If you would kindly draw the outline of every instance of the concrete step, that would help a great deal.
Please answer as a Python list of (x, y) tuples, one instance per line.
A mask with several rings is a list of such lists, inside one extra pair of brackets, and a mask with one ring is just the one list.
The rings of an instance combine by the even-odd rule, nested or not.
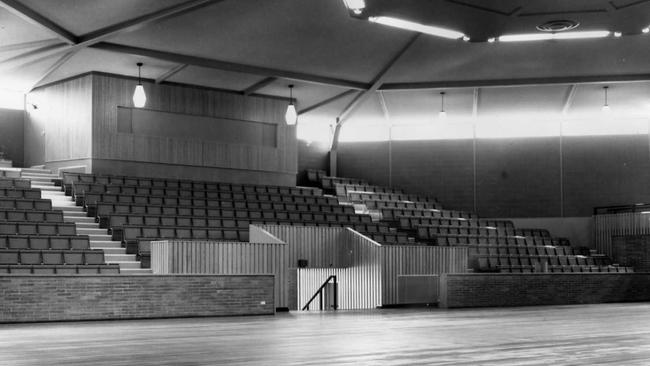
[(29, 173), (27, 174), (23, 172), (21, 172), (21, 177), (27, 179), (33, 180), (34, 181), (49, 182), (54, 179), (60, 178), (56, 175), (52, 174), (43, 174)]
[[(54, 182), (50, 180), (41, 179), (37, 179), (40, 181), (36, 184), (40, 185), (47, 186), (54, 186)], [(59, 189), (61, 188), (59, 187), (58, 187)], [(41, 181), (43, 182), (40, 182)]]
[(125, 275), (153, 275), (152, 270), (148, 268), (144, 268), (130, 269), (125, 268), (120, 270), (120, 274)]
[(27, 168), (21, 168), (21, 172), (24, 174), (29, 175), (57, 175), (51, 172), (53, 171), (47, 169)]
[(117, 241), (107, 240), (94, 240), (90, 242), (91, 249), (95, 246), (109, 248), (107, 247), (114, 248), (122, 248), (121, 242)]
[[(64, 221), (69, 222), (74, 222), (77, 224), (91, 224), (99, 225), (95, 222), (95, 218), (85, 216), (85, 212), (83, 216), (81, 215), (77, 215), (79, 216), (72, 215), (68, 216), (68, 215), (64, 213)], [(76, 212), (73, 214), (77, 214)], [(99, 226), (94, 226), (97, 227)]]
[(63, 210), (65, 214), (74, 212), (80, 212), (85, 214), (85, 211), (83, 211), (83, 207), (77, 206), (73, 204), (69, 206), (66, 203), (64, 206), (63, 202), (56, 202), (60, 204), (55, 204), (55, 202), (53, 202), (53, 207), (57, 207), (57, 209), (59, 209)]
[(106, 263), (111, 264), (117, 264), (120, 266), (120, 270), (125, 269), (140, 269), (141, 267), (141, 263), (137, 261), (112, 261), (106, 260)]
[(97, 227), (93, 228), (78, 228), (77, 232), (81, 235), (107, 235), (107, 229), (101, 229)]
[(93, 218), (86, 218), (92, 220), (90, 221), (86, 221), (86, 222), (74, 220), (73, 222), (74, 222), (77, 228), (77, 232), (80, 229), (99, 229), (99, 224), (95, 222), (94, 222)]
[(77, 218), (83, 218), (88, 217), (86, 212), (82, 211), (71, 211), (66, 208), (68, 207), (66, 207), (61, 210), (64, 212), (64, 217)]
[(65, 193), (60, 190), (60, 187), (42, 185), (40, 184), (32, 184), (31, 188), (35, 189), (39, 189), (45, 194), (51, 194), (54, 196), (60, 196), (56, 193)]
[[(124, 254), (126, 253), (118, 254), (110, 254), (105, 252), (105, 260), (107, 263), (122, 262), (136, 262), (136, 255), (134, 254)], [(136, 263), (140, 264), (139, 262)]]
[(105, 257), (105, 258), (109, 258), (107, 256), (112, 255), (110, 256), (117, 255), (126, 255), (126, 249), (124, 248), (120, 248), (102, 247), (92, 246), (91, 249), (96, 249), (104, 251)]

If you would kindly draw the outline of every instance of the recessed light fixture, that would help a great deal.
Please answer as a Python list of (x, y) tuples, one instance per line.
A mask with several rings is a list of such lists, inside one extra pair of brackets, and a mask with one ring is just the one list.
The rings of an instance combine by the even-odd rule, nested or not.
[(343, 0), (345, 6), (355, 14), (360, 15), (366, 7), (365, 0)]
[(504, 35), (499, 37), (499, 42), (511, 42), (534, 41), (550, 40), (555, 39), (559, 40), (564, 39), (578, 39), (601, 38), (611, 35), (609, 31), (581, 31), (579, 32), (549, 33), (538, 33), (522, 34)]
[(494, 43), (496, 40), (496, 38), (492, 37), (493, 38), (488, 38), (487, 41), (489, 43)]
[(421, 24), (397, 18), (384, 16), (378, 16), (376, 17), (369, 17), (368, 20), (372, 22), (394, 27), (418, 32), (451, 39), (460, 39), (466, 36), (461, 32), (439, 27)]

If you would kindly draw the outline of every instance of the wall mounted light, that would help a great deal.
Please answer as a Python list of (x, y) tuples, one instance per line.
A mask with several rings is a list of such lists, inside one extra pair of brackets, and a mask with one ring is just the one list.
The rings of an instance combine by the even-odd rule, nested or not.
[(141, 81), (141, 68), (143, 65), (143, 63), (139, 62), (137, 63), (138, 69), (138, 83), (134, 91), (133, 98), (133, 103), (135, 108), (141, 108), (145, 106), (147, 98)]
[(294, 103), (292, 92), (294, 85), (289, 85), (290, 95), (290, 101), (285, 114), (285, 121), (287, 125), (295, 125), (297, 122), (297, 117), (298, 117), (296, 109)]
[(439, 117), (439, 118), (443, 119), (447, 117), (447, 114), (444, 108), (444, 104), (445, 92), (440, 92), (441, 100), (441, 108), (438, 115)]
[(604, 103), (602, 107), (602, 112), (609, 113), (611, 110), (608, 104), (608, 86), (605, 86), (603, 87), (604, 91)]

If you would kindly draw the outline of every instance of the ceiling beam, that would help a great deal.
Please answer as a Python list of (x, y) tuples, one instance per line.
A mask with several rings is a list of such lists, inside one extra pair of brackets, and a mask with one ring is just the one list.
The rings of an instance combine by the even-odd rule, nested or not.
[(241, 92), (243, 95), (248, 96), (265, 87), (276, 81), (278, 79), (275, 77), (267, 77), (256, 83), (250, 86)]
[(419, 37), (420, 33), (418, 33), (409, 40), (393, 57), (376, 76), (368, 89), (363, 92), (358, 94), (345, 108), (339, 115), (338, 124), (343, 124), (356, 109), (360, 105), (371, 95), (377, 91), (383, 83), (389, 71), (411, 47)]
[(0, 52), (4, 52), (15, 51), (24, 49), (29, 48), (39, 48), (51, 45), (55, 43), (59, 43), (57, 39), (47, 39), (45, 40), (41, 40), (37, 41), (20, 43), (7, 45), (3, 46), (0, 46)]
[(171, 77), (184, 69), (189, 65), (186, 64), (180, 64), (175, 66), (163, 74), (156, 78), (155, 83), (159, 84), (163, 82)]
[(380, 103), (385, 120), (389, 123), (391, 122), (390, 114), (387, 105), (384, 95), (383, 91), (379, 91), (378, 94)]
[(576, 94), (577, 88), (577, 84), (572, 84), (568, 88), (564, 98), (562, 112), (563, 115), (567, 115), (569, 110), (571, 107)]
[(344, 92), (336, 95), (330, 98), (324, 100), (320, 102), (316, 103), (301, 110), (297, 112), (300, 115), (307, 113), (331, 103), (342, 98), (355, 93), (356, 93), (360, 92), (356, 90), (348, 90)]
[(130, 32), (144, 27), (154, 22), (170, 18), (210, 5), (223, 1), (224, 0), (191, 0), (180, 4), (172, 6), (122, 22), (82, 35), (77, 43), (77, 46), (87, 46), (104, 40), (126, 32)]
[(54, 72), (69, 60), (73, 56), (78, 52), (74, 51), (70, 51), (62, 56), (43, 73), (36, 82), (35, 81), (29, 89), (30, 91), (37, 87), (39, 84)]
[(77, 37), (73, 34), (27, 6), (16, 0), (0, 0), (0, 6), (8, 10), (22, 19), (27, 21), (30, 23), (35, 24), (53, 33), (61, 40), (68, 44), (73, 44), (77, 43)]
[(134, 55), (155, 58), (172, 62), (204, 67), (225, 71), (244, 73), (290, 79), (312, 83), (344, 87), (355, 89), (366, 89), (369, 85), (362, 83), (340, 79), (289, 71), (241, 64), (200, 57), (150, 49), (121, 45), (112, 43), (100, 42), (89, 47), (108, 51)]
[[(69, 48), (65, 48), (48, 52), (37, 59), (28, 62), (31, 64), (71, 51), (76, 51), (100, 42), (110, 37), (142, 28), (151, 23), (183, 14), (196, 9), (219, 2), (224, 0), (191, 0), (178, 5), (173, 6), (106, 27), (79, 37), (74, 44), (71, 44)], [(1, 2), (6, 0), (0, 0)]]
[(626, 75), (604, 75), (582, 76), (556, 77), (523, 78), (521, 79), (504, 79), (480, 80), (420, 82), (406, 83), (388, 83), (383, 85), (380, 90), (390, 91), (413, 90), (448, 89), (459, 88), (467, 88), (480, 87), (484, 88), (495, 87), (526, 86), (531, 86), (571, 84), (587, 84), (610, 83), (639, 82), (650, 81), (650, 74), (628, 74)]
[[(44, 60), (51, 56), (53, 52), (58, 52), (62, 53), (73, 49), (64, 43), (56, 43), (36, 49), (28, 51), (12, 57), (0, 61), (0, 71), (9, 71), (19, 67), (24, 67)], [(32, 59), (27, 61), (26, 59)]]

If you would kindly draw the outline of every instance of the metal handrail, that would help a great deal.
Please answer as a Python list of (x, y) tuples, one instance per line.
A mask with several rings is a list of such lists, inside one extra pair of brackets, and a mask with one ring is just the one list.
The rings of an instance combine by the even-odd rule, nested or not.
[(320, 310), (323, 311), (323, 298), (322, 293), (326, 285), (333, 279), (334, 287), (334, 304), (333, 308), (335, 311), (338, 307), (338, 299), (337, 279), (336, 275), (330, 275), (326, 280), (319, 288), (310, 299), (307, 303), (302, 309), (303, 311), (307, 310), (312, 302), (316, 297), (320, 295)]

